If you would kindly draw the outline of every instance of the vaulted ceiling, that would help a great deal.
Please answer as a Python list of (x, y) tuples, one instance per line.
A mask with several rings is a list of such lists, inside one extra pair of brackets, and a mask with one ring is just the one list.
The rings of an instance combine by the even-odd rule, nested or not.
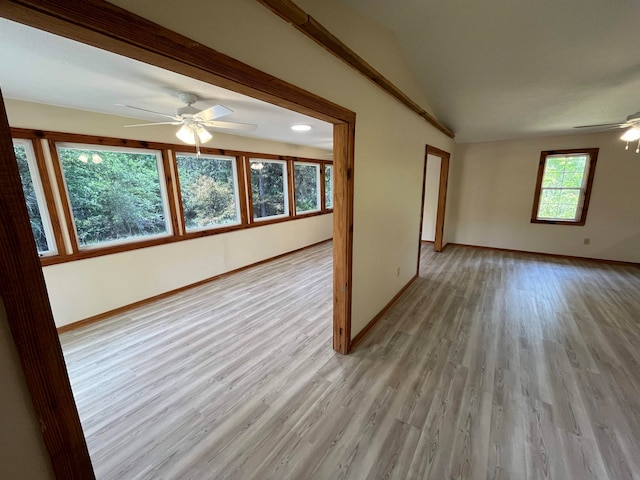
[(408, 63), (430, 102), (438, 119), (455, 131), (457, 142), (471, 142), (577, 132), (573, 126), (624, 121), (627, 116), (640, 110), (640, 0), (483, 0), (339, 0), (345, 5), (394, 32)]

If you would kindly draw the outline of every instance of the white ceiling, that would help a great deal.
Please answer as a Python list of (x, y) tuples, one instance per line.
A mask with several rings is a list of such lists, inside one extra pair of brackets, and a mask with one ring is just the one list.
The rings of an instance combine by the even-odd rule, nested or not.
[[(0, 18), (0, 84), (4, 97), (9, 98), (110, 114), (154, 122), (164, 121), (163, 117), (116, 105), (125, 104), (173, 115), (182, 104), (177, 97), (177, 92), (184, 91), (196, 94), (201, 99), (193, 105), (201, 110), (219, 102), (234, 112), (220, 119), (224, 121), (257, 124), (259, 128), (241, 135), (331, 150), (333, 141), (333, 129), (331, 124), (190, 78)], [(310, 132), (294, 132), (289, 127), (295, 124), (307, 124), (313, 127)], [(217, 130), (225, 133), (234, 134), (233, 130)]]
[(624, 121), (627, 116), (640, 110), (640, 0), (340, 0), (344, 4), (394, 32), (408, 62), (435, 111), (437, 118), (455, 131), (457, 142), (472, 142), (576, 132), (573, 126)]

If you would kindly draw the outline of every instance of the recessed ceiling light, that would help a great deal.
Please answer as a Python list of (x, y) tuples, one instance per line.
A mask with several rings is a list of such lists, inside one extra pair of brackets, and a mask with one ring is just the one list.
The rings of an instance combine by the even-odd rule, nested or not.
[(310, 125), (302, 124), (298, 124), (296, 125), (292, 125), (291, 128), (292, 130), (297, 131), (307, 131), (311, 130), (312, 127)]

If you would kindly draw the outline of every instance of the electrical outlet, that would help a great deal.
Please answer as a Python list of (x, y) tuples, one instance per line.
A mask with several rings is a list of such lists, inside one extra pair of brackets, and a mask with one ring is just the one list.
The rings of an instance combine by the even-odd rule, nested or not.
[(584, 238), (583, 244), (586, 245), (590, 245), (590, 238)]

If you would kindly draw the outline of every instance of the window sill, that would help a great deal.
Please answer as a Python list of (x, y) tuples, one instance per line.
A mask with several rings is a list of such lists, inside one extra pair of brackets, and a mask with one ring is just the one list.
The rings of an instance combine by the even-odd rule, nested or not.
[(553, 220), (549, 220), (531, 219), (531, 223), (543, 224), (556, 225), (561, 225), (580, 226), (584, 226), (586, 222), (584, 221), (571, 221)]

